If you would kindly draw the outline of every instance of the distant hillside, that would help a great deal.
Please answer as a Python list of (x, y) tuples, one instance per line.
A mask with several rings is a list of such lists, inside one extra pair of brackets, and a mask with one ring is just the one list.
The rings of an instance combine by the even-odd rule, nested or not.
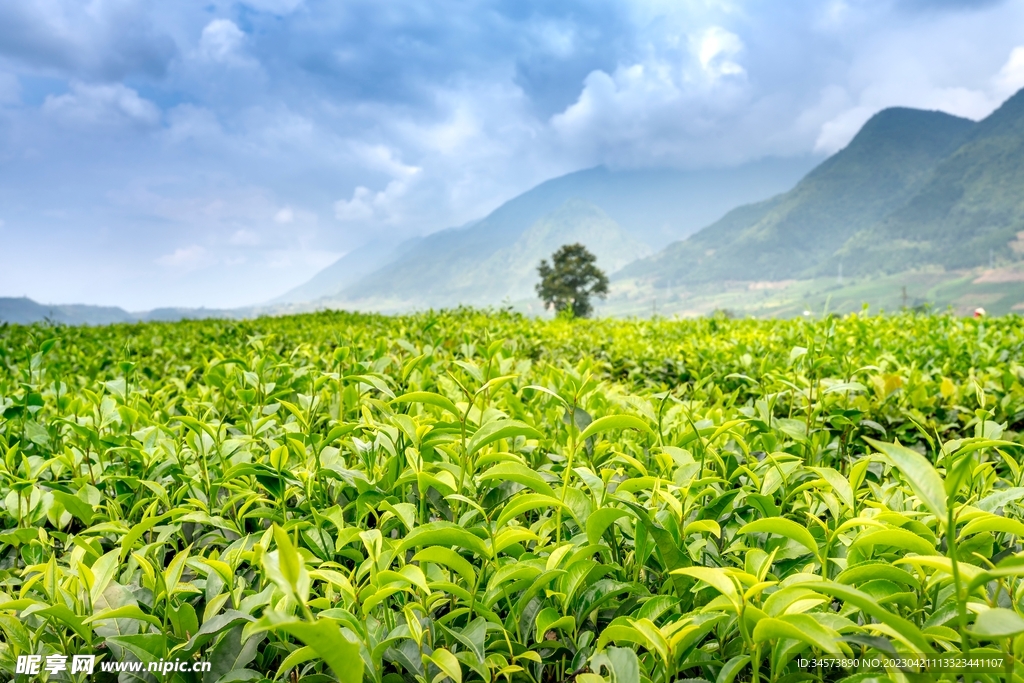
[(129, 312), (117, 307), (109, 307), (79, 304), (62, 304), (58, 305), (40, 304), (26, 297), (0, 297), (0, 323), (29, 324), (49, 321), (54, 324), (69, 325), (97, 325), (151, 321), (174, 321), (186, 319), (221, 318), (239, 318), (252, 316), (262, 312), (271, 313), (270, 309), (260, 311), (250, 308), (243, 309), (161, 308), (143, 312)]
[(329, 266), (318, 272), (313, 278), (301, 285), (270, 301), (269, 304), (284, 304), (308, 302), (336, 294), (365, 276), (392, 262), (416, 246), (423, 239), (418, 237), (397, 244), (382, 240), (375, 240), (349, 252)]
[(81, 324), (104, 324), (124, 322), (133, 322), (139, 319), (121, 308), (72, 304), (68, 305), (48, 305), (40, 304), (26, 297), (0, 297), (0, 323), (29, 324), (48, 320), (55, 323), (72, 325)]
[(688, 239), (674, 243), (660, 253), (629, 266), (619, 273), (619, 278), (637, 277), (668, 282), (694, 283), (735, 280), (782, 280), (814, 276), (831, 264), (831, 257), (861, 230), (867, 229), (905, 204), (927, 184), (938, 164), (964, 143), (976, 125), (971, 121), (939, 112), (897, 108), (882, 111), (868, 121), (847, 147), (818, 166), (789, 192), (758, 204), (741, 206)]
[(948, 268), (966, 268), (990, 264), (990, 258), (998, 265), (1017, 261), (1024, 253), (1024, 91), (1020, 91), (991, 115), (976, 125), (961, 146), (936, 166), (928, 180), (907, 202), (881, 221), (858, 233), (835, 255), (833, 262), (841, 259), (847, 272), (896, 272), (920, 265), (938, 264)]
[[(636, 248), (623, 253), (640, 254), (687, 235), (719, 217), (737, 204), (766, 197), (791, 187), (814, 163), (813, 156), (791, 159), (768, 159), (733, 168), (687, 171), (651, 169), (614, 171), (604, 168), (589, 169), (550, 180), (509, 201), (468, 228), (446, 230), (429, 235), (378, 269), (330, 295), (332, 301), (369, 307), (436, 306), (458, 303), (496, 303), (525, 289), (512, 281), (498, 285), (484, 263), (497, 263), (540, 220), (574, 199), (601, 210), (606, 218), (617, 224)], [(588, 246), (600, 235), (582, 229), (577, 239)], [(563, 212), (558, 221), (568, 221), (579, 229), (589, 218), (568, 219)], [(530, 253), (530, 261), (537, 261), (551, 253)], [(568, 239), (564, 235), (552, 242), (557, 247)]]
[[(494, 305), (502, 301), (534, 296), (533, 286), (537, 278), (536, 269), (541, 259), (546, 258), (560, 246), (567, 243), (582, 242), (597, 256), (599, 267), (613, 271), (650, 252), (649, 248), (634, 239), (599, 207), (580, 199), (570, 199), (536, 220), (514, 240), (495, 248), (479, 245), (447, 235), (454, 253), (424, 263), (415, 259), (424, 258), (416, 249), (377, 273), (342, 292), (342, 297), (383, 308), (414, 306)], [(423, 278), (417, 286), (416, 277)]]

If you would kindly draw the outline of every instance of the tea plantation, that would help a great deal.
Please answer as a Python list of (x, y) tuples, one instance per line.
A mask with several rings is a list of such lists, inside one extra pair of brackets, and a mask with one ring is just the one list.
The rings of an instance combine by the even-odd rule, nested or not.
[[(1024, 484), (1021, 467), (1024, 413), (1024, 323), (1017, 317), (977, 320), (938, 315), (850, 316), (818, 320), (540, 321), (500, 312), (456, 311), (399, 317), (328, 313), (267, 319), (80, 327), (0, 326), (0, 677), (5, 680), (248, 681), (626, 683), (679, 681), (918, 680), (893, 663), (950, 653), (960, 662), (926, 680), (1023, 680), (1024, 632)], [(19, 656), (95, 654), (98, 662), (208, 661), (207, 672), (145, 673), (17, 672)], [(833, 665), (859, 657), (883, 663), (872, 671)]]

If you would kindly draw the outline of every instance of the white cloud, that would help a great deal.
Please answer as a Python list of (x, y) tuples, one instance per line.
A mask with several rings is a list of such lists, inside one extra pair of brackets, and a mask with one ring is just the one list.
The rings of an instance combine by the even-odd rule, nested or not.
[(814, 146), (815, 151), (828, 154), (834, 153), (845, 147), (868, 119), (876, 112), (875, 108), (864, 106), (856, 106), (845, 111), (821, 125), (821, 129)]
[(156, 263), (166, 267), (184, 270), (194, 270), (210, 263), (210, 258), (205, 248), (198, 245), (191, 245), (187, 247), (178, 248), (172, 253), (161, 256), (156, 259)]
[(605, 164), (637, 166), (665, 164), (693, 164), (695, 148), (700, 146), (699, 138), (726, 124), (730, 113), (749, 102), (749, 92), (744, 79), (725, 76), (742, 76), (742, 69), (727, 59), (728, 50), (718, 49), (730, 42), (720, 36), (715, 47), (709, 49), (697, 62), (702, 79), (694, 80), (684, 66), (660, 59), (618, 67), (612, 74), (597, 70), (588, 75), (578, 100), (549, 121), (557, 143), (575, 152), (579, 165)]
[(51, 95), (46, 97), (41, 110), (46, 114), (69, 123), (88, 125), (121, 125), (128, 124), (146, 127), (158, 125), (161, 118), (160, 109), (152, 102), (141, 97), (137, 91), (122, 84), (87, 84), (73, 81), (70, 85), (70, 91), (62, 95)]
[(295, 221), (295, 214), (292, 208), (288, 207), (284, 207), (275, 213), (274, 217), (274, 221), (280, 224), (289, 224)]
[(240, 53), (245, 39), (245, 34), (233, 21), (226, 19), (215, 19), (206, 25), (201, 34), (199, 45), (199, 54), (204, 58), (211, 61), (231, 63), (237, 63), (244, 60)]
[(1019, 46), (1013, 49), (1008, 60), (994, 79), (995, 91), (1003, 97), (1008, 97), (1024, 87), (1024, 46)]
[(410, 178), (421, 171), (420, 167), (403, 163), (394, 149), (387, 145), (381, 144), (368, 144), (360, 142), (354, 142), (352, 146), (355, 153), (366, 168), (383, 172), (395, 178), (406, 179)]
[(344, 222), (364, 222), (375, 220), (387, 223), (394, 223), (399, 219), (401, 212), (398, 202), (406, 193), (408, 186), (402, 181), (394, 180), (389, 183), (384, 190), (374, 192), (364, 186), (356, 187), (350, 200), (337, 200), (334, 205), (334, 213), (337, 220)]
[(716, 79), (729, 76), (741, 76), (746, 73), (744, 68), (735, 60), (744, 48), (743, 43), (737, 35), (717, 26), (713, 26), (704, 31), (695, 42), (695, 51), (699, 62), (705, 74), (712, 79)]
[(345, 222), (367, 221), (375, 217), (374, 203), (375, 195), (365, 186), (355, 187), (351, 200), (337, 200), (334, 205), (334, 213), (337, 220)]
[[(820, 131), (815, 141), (815, 150), (831, 154), (846, 146), (868, 119), (883, 108), (905, 106), (939, 111), (976, 120), (983, 118), (1024, 86), (1024, 46), (1012, 48), (1006, 60), (996, 73), (978, 79), (971, 87), (936, 83), (935, 75), (920, 71), (920, 67), (904, 65), (894, 76), (881, 75), (862, 87), (854, 98), (846, 94), (846, 106), (832, 113), (820, 126)], [(828, 109), (823, 104), (819, 104), (818, 111)], [(835, 98), (834, 94), (822, 96)]]

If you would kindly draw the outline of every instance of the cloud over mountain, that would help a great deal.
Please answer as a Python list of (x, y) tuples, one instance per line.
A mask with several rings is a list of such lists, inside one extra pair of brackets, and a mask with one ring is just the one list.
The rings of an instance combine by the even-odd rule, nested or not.
[[(978, 119), (1024, 83), (1024, 0), (979, 3), (932, 0), (799, 0), (789, 3), (592, 0), (463, 2), (265, 0), (159, 3), (152, 0), (44, 0), (0, 5), (0, 209), (6, 222), (5, 247), (17, 257), (0, 272), (0, 293), (148, 308), (155, 305), (237, 305), (267, 299), (309, 278), (311, 267), (380, 237), (404, 238), (466, 223), (545, 179), (589, 166), (697, 168), (737, 164), (761, 157), (833, 152), (843, 146), (872, 114), (892, 105), (935, 108)], [(153, 263), (193, 247), (205, 250), (186, 276)], [(101, 284), (92, 275), (100, 269), (110, 274)], [(33, 277), (45, 265), (53, 277)], [(295, 220), (279, 220), (286, 206)]]

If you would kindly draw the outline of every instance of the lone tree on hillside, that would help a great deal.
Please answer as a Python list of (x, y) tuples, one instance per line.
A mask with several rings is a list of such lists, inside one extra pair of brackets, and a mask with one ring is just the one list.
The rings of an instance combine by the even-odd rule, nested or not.
[(608, 278), (596, 265), (596, 257), (581, 243), (561, 246), (551, 257), (551, 264), (546, 260), (542, 260), (538, 268), (541, 280), (536, 286), (536, 290), (546, 307), (554, 307), (559, 314), (569, 309), (574, 317), (588, 317), (593, 309), (590, 300), (592, 296), (606, 297), (608, 292)]

